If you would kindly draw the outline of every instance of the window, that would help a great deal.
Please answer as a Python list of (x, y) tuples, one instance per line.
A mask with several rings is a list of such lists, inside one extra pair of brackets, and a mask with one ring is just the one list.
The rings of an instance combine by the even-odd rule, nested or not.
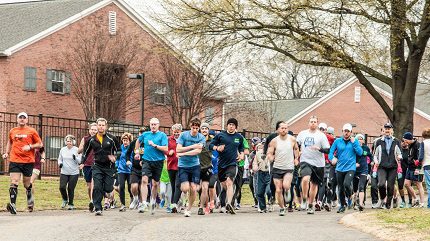
[(47, 136), (44, 145), (45, 145), (46, 157), (48, 159), (57, 159), (59, 155), (61, 149), (64, 145), (64, 137)]
[(213, 125), (213, 121), (215, 117), (214, 115), (215, 113), (214, 107), (211, 107), (211, 106), (207, 108), (205, 112), (205, 119), (208, 124)]
[(361, 98), (361, 87), (357, 86), (356, 88), (355, 86), (354, 101), (355, 103), (359, 103)]
[(49, 91), (55, 93), (70, 93), (70, 73), (65, 72), (60, 70), (49, 70), (48, 68), (47, 73), (47, 78), (46, 83), (47, 91)]
[(36, 91), (37, 76), (36, 75), (36, 68), (32, 67), (25, 67), (24, 70), (24, 89), (28, 91)]
[(155, 104), (163, 104), (161, 105), (167, 104), (166, 98), (168, 97), (166, 96), (167, 90), (167, 85), (164, 83), (153, 83), (153, 84), (151, 87), (151, 102)]
[(116, 19), (116, 12), (114, 11), (109, 11), (109, 34), (112, 35), (116, 35), (117, 28)]
[(181, 88), (181, 107), (184, 108), (189, 108), (191, 107), (191, 103), (189, 89), (186, 85), (183, 85)]

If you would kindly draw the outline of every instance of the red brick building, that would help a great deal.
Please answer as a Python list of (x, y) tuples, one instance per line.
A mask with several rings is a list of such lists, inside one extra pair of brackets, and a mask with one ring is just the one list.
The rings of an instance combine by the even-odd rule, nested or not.
[[(138, 40), (142, 49), (143, 56), (145, 49), (164, 49), (185, 69), (193, 69), (193, 64), (177, 50), (153, 28), (132, 8), (124, 0), (58, 0), (8, 4), (0, 4), (0, 112), (6, 112), (17, 113), (23, 111), (35, 115), (41, 113), (45, 115), (66, 118), (86, 119), (81, 105), (74, 94), (73, 83), (73, 76), (80, 73), (71, 73), (55, 60), (76, 40), (74, 36), (84, 32), (96, 22), (104, 34), (113, 36), (123, 30), (138, 36)], [(137, 62), (132, 64), (133, 68), (125, 70), (125, 74), (138, 73), (145, 73), (144, 120), (146, 124), (152, 116), (159, 118), (163, 127), (173, 124), (168, 112), (169, 105), (165, 102), (167, 93), (162, 67), (157, 58), (146, 58), (144, 63)], [(223, 98), (214, 98), (211, 105), (199, 115), (213, 124), (214, 128), (221, 129), (221, 116), (216, 114), (222, 112)], [(141, 108), (137, 111), (125, 114), (121, 121), (127, 123), (140, 124), (142, 115)], [(129, 80), (136, 82), (137, 92), (127, 100), (141, 102), (141, 80)]]
[[(239, 123), (242, 123), (242, 127), (250, 130), (273, 131), (276, 121), (281, 120), (286, 120), (290, 125), (290, 130), (296, 133), (308, 128), (308, 123), (310, 116), (314, 115), (318, 117), (319, 121), (335, 128), (335, 135), (341, 135), (342, 124), (349, 123), (355, 125), (354, 132), (366, 133), (370, 136), (379, 136), (382, 125), (388, 122), (388, 118), (377, 103), (365, 88), (355, 77), (346, 81), (326, 95), (320, 98), (287, 100), (270, 101), (255, 103), (226, 103), (226, 113), (232, 116), (238, 116)], [(428, 86), (424, 84), (418, 84), (415, 104), (414, 125), (414, 134), (420, 136), (424, 127), (430, 127), (430, 94), (430, 90)], [(392, 97), (390, 88), (376, 80), (371, 78), (371, 81), (377, 91), (379, 91), (388, 103), (392, 103)]]

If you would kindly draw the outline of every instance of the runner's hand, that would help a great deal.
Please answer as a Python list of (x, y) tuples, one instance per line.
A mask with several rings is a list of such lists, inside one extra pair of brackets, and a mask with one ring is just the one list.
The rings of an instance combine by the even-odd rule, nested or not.
[(22, 147), (22, 150), (25, 151), (29, 151), (31, 149), (30, 146), (31, 145), (26, 145)]
[(148, 143), (149, 145), (154, 147), (155, 145), (153, 141), (151, 140), (149, 140)]
[(173, 156), (174, 152), (173, 148), (172, 150), (169, 151), (169, 156)]
[(140, 160), (140, 154), (136, 153), (138, 154), (135, 154), (134, 159), (136, 160)]
[(294, 159), (294, 165), (297, 166), (299, 165), (299, 163), (298, 159)]
[(8, 158), (8, 154), (6, 153), (5, 153), (2, 155), (3, 159), (7, 159)]
[(80, 170), (82, 170), (84, 166), (84, 164), (80, 164), (79, 167)]
[(126, 164), (127, 166), (131, 166), (132, 165), (131, 161), (127, 161)]
[(355, 138), (353, 137), (351, 137), (350, 140), (353, 144), (355, 142)]
[(108, 158), (112, 163), (116, 161), (116, 159), (114, 155), (108, 155)]
[(333, 166), (337, 164), (338, 159), (335, 157), (334, 157), (331, 162), (331, 163)]
[(217, 147), (217, 151), (219, 152), (223, 152), (225, 147), (225, 145), (220, 145)]

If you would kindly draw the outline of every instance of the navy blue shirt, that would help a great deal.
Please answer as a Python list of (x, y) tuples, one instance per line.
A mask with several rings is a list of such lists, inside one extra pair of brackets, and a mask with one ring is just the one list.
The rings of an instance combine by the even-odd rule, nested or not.
[(373, 161), (373, 157), (369, 147), (367, 145), (363, 145), (362, 147), (363, 151), (362, 155), (357, 155), (357, 162), (360, 166), (356, 168), (356, 175), (366, 174), (366, 176), (369, 172), (368, 168), (369, 162)]
[(223, 152), (218, 152), (219, 156), (218, 167), (225, 168), (229, 166), (233, 166), (237, 165), (238, 152), (244, 152), (243, 139), (244, 139), (242, 135), (238, 133), (229, 134), (225, 131), (222, 131), (214, 137), (209, 147), (212, 151), (214, 146), (225, 145)]

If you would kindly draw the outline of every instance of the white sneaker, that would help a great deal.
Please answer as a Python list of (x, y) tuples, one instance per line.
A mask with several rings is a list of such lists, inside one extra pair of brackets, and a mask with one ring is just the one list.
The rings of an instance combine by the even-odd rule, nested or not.
[(307, 202), (302, 202), (300, 207), (302, 211), (303, 210), (306, 210), (307, 208)]
[(130, 209), (132, 210), (137, 208), (139, 204), (139, 201), (137, 197), (134, 197), (133, 200), (130, 205), (129, 208)]
[(221, 213), (226, 213), (226, 208), (225, 207), (221, 207), (220, 212)]
[(187, 210), (185, 210), (184, 213), (184, 217), (191, 217), (191, 212)]
[(140, 213), (144, 213), (147, 209), (147, 204), (143, 203), (140, 203), (138, 207), (138, 212)]

